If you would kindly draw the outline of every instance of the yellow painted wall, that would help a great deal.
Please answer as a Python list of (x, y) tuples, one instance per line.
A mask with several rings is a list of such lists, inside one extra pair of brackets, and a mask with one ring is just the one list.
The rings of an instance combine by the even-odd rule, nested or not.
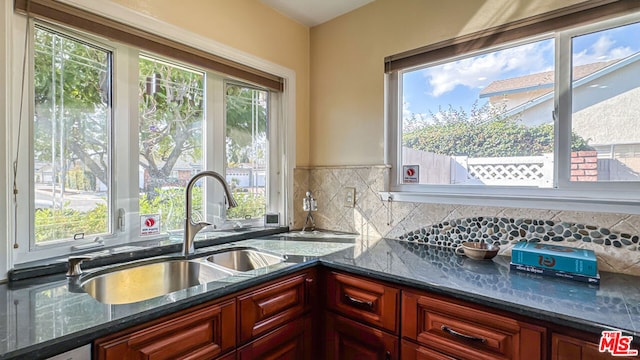
[(387, 56), (527, 17), (581, 2), (574, 0), (466, 0), (444, 1), (410, 0), (377, 0), (372, 3), (340, 17), (311, 29), (311, 130), (310, 164), (315, 166), (330, 165), (368, 165), (384, 163), (384, 113), (383, 60)]
[(309, 28), (288, 18), (266, 6), (257, 0), (111, 0), (114, 2), (158, 19), (212, 39), (216, 41), (277, 64), (294, 70), (296, 74), (296, 165), (301, 166), (308, 165), (309, 155)]

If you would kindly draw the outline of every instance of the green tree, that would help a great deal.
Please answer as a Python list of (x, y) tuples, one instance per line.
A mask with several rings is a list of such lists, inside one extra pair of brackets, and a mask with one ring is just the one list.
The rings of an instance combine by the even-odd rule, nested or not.
[[(34, 152), (36, 161), (52, 164), (57, 177), (54, 181), (64, 186), (95, 190), (98, 181), (108, 185), (109, 145), (109, 131), (111, 104), (111, 52), (39, 27), (35, 30), (34, 85), (35, 89)], [(204, 73), (143, 56), (139, 61), (139, 129), (140, 151), (136, 157), (149, 176), (140, 203), (142, 213), (160, 213), (170, 217), (162, 221), (170, 228), (182, 227), (184, 200), (184, 190), (162, 191), (168, 186), (183, 185), (171, 175), (179, 159), (188, 162), (202, 158), (202, 127), (204, 104)], [(253, 146), (255, 141), (266, 143), (267, 114), (266, 95), (256, 97), (259, 90), (231, 84), (226, 87), (226, 124), (228, 157), (230, 166), (266, 157), (262, 148)], [(48, 223), (54, 218), (62, 222), (64, 210), (40, 210), (36, 215), (36, 227), (53, 225)], [(95, 215), (72, 211), (68, 217)], [(106, 231), (106, 209), (104, 227), (101, 232)], [(63, 232), (53, 229), (50, 234)], [(194, 193), (194, 202), (199, 197)]]
[(226, 143), (227, 161), (229, 168), (244, 163), (249, 163), (256, 159), (263, 159), (265, 156), (264, 152), (260, 151), (254, 155), (252, 152), (254, 140), (262, 144), (266, 143), (267, 113), (267, 105), (261, 106), (266, 99), (259, 98), (261, 94), (265, 94), (266, 92), (239, 85), (229, 84), (226, 88)]
[[(97, 190), (97, 180), (107, 185), (107, 164), (109, 160), (108, 143), (108, 128), (110, 107), (109, 74), (110, 54), (105, 50), (79, 42), (51, 31), (36, 26), (34, 33), (34, 115), (33, 122), (34, 160), (36, 164), (50, 164), (56, 186), (48, 189), (58, 204), (66, 192), (66, 187), (81, 189), (90, 185), (93, 191)], [(108, 232), (106, 205), (97, 202), (93, 209), (84, 212), (71, 209), (67, 201), (62, 207), (56, 206), (51, 209), (37, 210), (34, 216), (36, 242), (68, 238), (80, 233), (88, 235)]]
[[(249, 163), (254, 171), (263, 169), (266, 164), (266, 159), (268, 96), (268, 92), (234, 84), (228, 84), (226, 88), (226, 146), (227, 168), (239, 167)], [(227, 211), (226, 215), (227, 219), (236, 219), (257, 218), (265, 214), (266, 206), (265, 189), (254, 185), (247, 189), (239, 187), (239, 179), (233, 178), (230, 185), (238, 206)]]
[[(110, 93), (108, 87), (108, 75), (109, 54), (105, 51), (67, 38), (50, 31), (37, 28), (35, 32), (34, 83), (35, 106), (34, 127), (34, 152), (37, 160), (56, 163), (62, 177), (70, 167), (79, 162), (103, 183), (108, 184), (106, 171), (108, 159), (107, 143), (108, 139), (107, 126), (110, 103)], [(52, 146), (59, 140), (61, 146)], [(64, 187), (64, 178), (59, 181)]]
[[(504, 116), (504, 107), (496, 107), (488, 103), (479, 107), (476, 101), (468, 113), (462, 108), (456, 109), (451, 106), (446, 110), (440, 109), (437, 114), (430, 113), (430, 121), (413, 118), (411, 130), (403, 133), (403, 145), (413, 149), (453, 156), (486, 157), (535, 156), (553, 152), (553, 140), (554, 132), (553, 125), (547, 124), (529, 127), (521, 123), (519, 115), (511, 116)], [(585, 150), (590, 150), (586, 140), (573, 133), (571, 147), (572, 151)]]
[(171, 178), (172, 171), (179, 159), (198, 161), (202, 156), (202, 132), (204, 101), (204, 77), (202, 73), (186, 69), (161, 61), (141, 57), (139, 63), (139, 72), (140, 76), (139, 89), (139, 109), (140, 164), (149, 174), (145, 189), (146, 196), (152, 198), (158, 194), (156, 190), (168, 185), (175, 185), (176, 179)]
[[(108, 159), (106, 117), (110, 102), (108, 52), (71, 40), (49, 31), (39, 29), (35, 34), (36, 55), (34, 66), (35, 105), (36, 105), (34, 150), (38, 159), (44, 161), (52, 161), (52, 121), (65, 122), (61, 127), (69, 139), (63, 146), (68, 158), (79, 160), (103, 183), (107, 183), (106, 171)], [(200, 73), (164, 62), (142, 57), (139, 62), (139, 96), (140, 118), (139, 127), (141, 166), (148, 170), (154, 183), (148, 185), (151, 190), (165, 185), (162, 179), (171, 179), (171, 172), (180, 157), (193, 160), (202, 157), (202, 138), (201, 125), (204, 105), (203, 92), (204, 76)], [(255, 135), (266, 137), (266, 107), (255, 105), (255, 89), (231, 84), (227, 88), (227, 137), (230, 162), (240, 163), (249, 161), (251, 144)], [(64, 114), (53, 114), (63, 108)], [(77, 58), (86, 62), (68, 61)], [(101, 79), (98, 84), (92, 79)], [(252, 122), (252, 113), (256, 120)]]

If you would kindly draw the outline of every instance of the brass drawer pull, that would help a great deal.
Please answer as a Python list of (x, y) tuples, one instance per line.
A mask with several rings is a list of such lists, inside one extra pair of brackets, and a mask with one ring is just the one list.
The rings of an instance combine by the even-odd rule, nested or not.
[(486, 343), (486, 339), (484, 338), (477, 337), (463, 334), (454, 330), (453, 330), (445, 325), (442, 325), (440, 329), (447, 333), (456, 337), (458, 337), (468, 341)]
[(349, 302), (358, 307), (368, 307), (369, 309), (373, 309), (373, 302), (369, 301), (366, 301), (358, 299), (352, 297), (347, 294), (344, 294), (345, 299)]

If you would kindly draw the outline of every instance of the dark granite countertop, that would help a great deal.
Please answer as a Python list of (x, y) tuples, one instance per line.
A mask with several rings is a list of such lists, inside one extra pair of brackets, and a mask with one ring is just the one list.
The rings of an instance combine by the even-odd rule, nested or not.
[(637, 277), (602, 272), (600, 287), (566, 280), (537, 276), (509, 270), (509, 258), (497, 257), (490, 261), (476, 261), (455, 255), (453, 251), (409, 242), (388, 239), (372, 240), (337, 234), (301, 234), (295, 232), (233, 242), (199, 249), (197, 254), (202, 255), (222, 248), (239, 246), (252, 247), (288, 256), (287, 262), (222, 279), (148, 300), (126, 305), (110, 305), (102, 304), (83, 292), (71, 292), (64, 275), (55, 275), (0, 285), (0, 312), (5, 320), (0, 326), (0, 359), (44, 358), (90, 343), (97, 338), (258, 284), (317, 264), (398, 284), (448, 295), (562, 325), (597, 333), (605, 329), (619, 329), (630, 335), (637, 336), (640, 323), (640, 283)]
[(447, 295), (557, 324), (595, 333), (608, 329), (621, 330), (634, 337), (639, 335), (640, 317), (640, 278), (633, 276), (601, 272), (601, 284), (597, 286), (575, 281), (548, 277), (516, 271), (509, 271), (510, 257), (498, 256), (491, 260), (475, 260), (456, 255), (452, 250), (398, 240), (383, 239), (369, 244), (364, 239), (354, 249), (328, 255), (321, 259), (323, 264), (354, 273), (371, 276), (378, 279)]

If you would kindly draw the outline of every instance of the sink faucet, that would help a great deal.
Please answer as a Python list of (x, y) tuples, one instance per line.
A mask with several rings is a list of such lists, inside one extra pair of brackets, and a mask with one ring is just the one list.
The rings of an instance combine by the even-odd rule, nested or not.
[(212, 224), (204, 222), (193, 223), (191, 219), (191, 209), (192, 211), (191, 195), (192, 189), (196, 181), (203, 177), (211, 177), (219, 181), (223, 185), (228, 202), (228, 207), (231, 208), (237, 206), (237, 204), (233, 197), (229, 187), (223, 176), (216, 172), (212, 171), (202, 171), (193, 176), (188, 183), (185, 191), (186, 201), (185, 225), (184, 229), (183, 250), (183, 255), (187, 256), (195, 253), (194, 239), (197, 233), (203, 228)]
[(82, 274), (82, 270), (80, 266), (81, 263), (86, 260), (90, 260), (93, 258), (89, 256), (78, 255), (76, 256), (70, 256), (68, 259), (68, 270), (66, 274), (67, 277), (77, 277)]

